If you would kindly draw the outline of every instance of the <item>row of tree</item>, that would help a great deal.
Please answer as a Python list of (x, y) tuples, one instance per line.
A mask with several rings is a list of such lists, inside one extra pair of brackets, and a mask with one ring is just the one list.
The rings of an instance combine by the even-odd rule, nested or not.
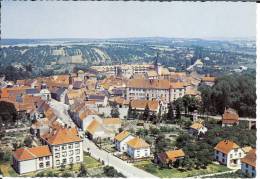
[(234, 108), (238, 112), (239, 116), (246, 117), (256, 117), (256, 90), (255, 71), (250, 73), (234, 74), (230, 75), (226, 75), (217, 79), (215, 85), (212, 87), (206, 86), (204, 85), (199, 87), (199, 91), (201, 92), (202, 102), (202, 109), (201, 107), (203, 113), (213, 114), (223, 114), (225, 108), (228, 107)]

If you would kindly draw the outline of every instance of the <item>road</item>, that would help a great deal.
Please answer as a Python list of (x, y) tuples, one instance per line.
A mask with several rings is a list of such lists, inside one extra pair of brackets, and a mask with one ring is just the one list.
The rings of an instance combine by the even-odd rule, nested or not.
[(127, 162), (122, 160), (103, 150), (100, 150), (94, 143), (89, 140), (85, 138), (83, 142), (83, 150), (92, 154), (90, 155), (96, 159), (98, 159), (103, 160), (106, 165), (108, 165), (112, 166), (125, 176), (127, 177), (144, 178), (159, 178), (145, 171), (135, 167)]
[(217, 176), (220, 175), (231, 173), (234, 173), (238, 170), (230, 170), (232, 171), (228, 171), (216, 173), (202, 175), (190, 177), (187, 178), (200, 178), (204, 177), (204, 178)]
[(13, 132), (23, 131), (28, 130), (31, 128), (29, 127), (23, 127), (25, 128), (21, 128), (7, 129), (5, 131), (6, 133)]
[(48, 102), (50, 106), (53, 110), (55, 114), (63, 123), (69, 125), (67, 126), (75, 127), (75, 125), (68, 113), (68, 108), (70, 107), (62, 102), (57, 101), (53, 99), (52, 99), (49, 101)]
[[(221, 120), (222, 118), (222, 116), (221, 115), (213, 116), (207, 115), (209, 116), (205, 115), (201, 115), (199, 114), (196, 116), (201, 117), (206, 117), (211, 118), (217, 120)], [(255, 118), (241, 117), (239, 117), (239, 120), (242, 121), (254, 121), (255, 123), (256, 119)], [(182, 113), (183, 115), (186, 113)]]

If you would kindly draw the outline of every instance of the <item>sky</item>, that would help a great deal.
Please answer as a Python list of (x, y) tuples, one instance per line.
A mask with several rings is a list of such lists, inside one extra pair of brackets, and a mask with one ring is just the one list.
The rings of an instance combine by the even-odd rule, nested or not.
[(244, 2), (168, 2), (161, 3), (159, 2), (99, 2), (70, 1), (66, 2), (62, 1), (3, 1), (1, 11), (1, 38), (19, 38), (23, 39), (40, 38), (115, 38), (138, 37), (164, 37), (187, 38), (243, 38), (256, 36), (256, 3)]

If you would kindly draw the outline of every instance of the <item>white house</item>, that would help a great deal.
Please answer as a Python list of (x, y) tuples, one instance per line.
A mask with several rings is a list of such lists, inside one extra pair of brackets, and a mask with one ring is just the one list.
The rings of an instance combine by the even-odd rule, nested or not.
[(47, 89), (42, 89), (40, 92), (41, 97), (43, 100), (47, 100), (47, 101), (51, 100), (51, 94), (49, 90)]
[(214, 158), (220, 163), (225, 165), (229, 168), (234, 169), (240, 169), (241, 167), (241, 160), (244, 156), (245, 155), (243, 150), (237, 144), (232, 141), (228, 140), (223, 140), (218, 143), (214, 149), (215, 150), (214, 154)]
[(77, 122), (81, 129), (84, 130), (85, 130), (88, 125), (94, 120), (97, 120), (98, 122), (102, 122), (102, 118), (101, 118), (98, 116), (96, 111), (88, 109), (84, 109), (86, 110), (80, 112), (79, 114), (79, 118), (77, 118)]
[(208, 129), (202, 124), (198, 122), (196, 122), (192, 124), (189, 128), (189, 134), (193, 135), (198, 136), (201, 134), (205, 134), (206, 133)]
[(131, 158), (136, 159), (150, 157), (150, 145), (144, 141), (144, 140), (139, 137), (136, 137), (132, 139), (127, 142), (127, 153)]
[(42, 141), (49, 146), (53, 157), (53, 167), (59, 167), (59, 166), (71, 164), (83, 162), (83, 152), (82, 139), (79, 137), (78, 132), (76, 128), (60, 128), (56, 130), (54, 130), (41, 136)]
[(122, 131), (122, 132), (116, 135), (114, 139), (116, 149), (121, 152), (127, 152), (127, 142), (135, 137), (133, 136), (127, 131)]
[(249, 151), (243, 159), (242, 157), (241, 164), (241, 169), (243, 173), (249, 177), (256, 177), (256, 149), (253, 149)]
[(20, 148), (15, 151), (12, 156), (13, 156), (13, 168), (18, 172), (16, 173), (22, 174), (30, 172), (35, 172), (33, 171), (41, 170), (52, 167), (52, 154), (50, 151), (49, 147), (46, 145), (42, 146), (41, 146), (30, 148)]

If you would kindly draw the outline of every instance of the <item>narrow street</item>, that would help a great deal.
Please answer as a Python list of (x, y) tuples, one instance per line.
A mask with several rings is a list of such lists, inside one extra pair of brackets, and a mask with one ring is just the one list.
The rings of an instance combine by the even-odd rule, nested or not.
[(98, 160), (98, 159), (103, 160), (106, 165), (108, 165), (112, 166), (120, 172), (125, 176), (127, 177), (146, 178), (159, 178), (145, 171), (135, 167), (127, 162), (120, 159), (105, 151), (99, 149), (94, 143), (87, 139), (84, 139), (83, 144), (83, 150), (91, 153), (91, 156)]

